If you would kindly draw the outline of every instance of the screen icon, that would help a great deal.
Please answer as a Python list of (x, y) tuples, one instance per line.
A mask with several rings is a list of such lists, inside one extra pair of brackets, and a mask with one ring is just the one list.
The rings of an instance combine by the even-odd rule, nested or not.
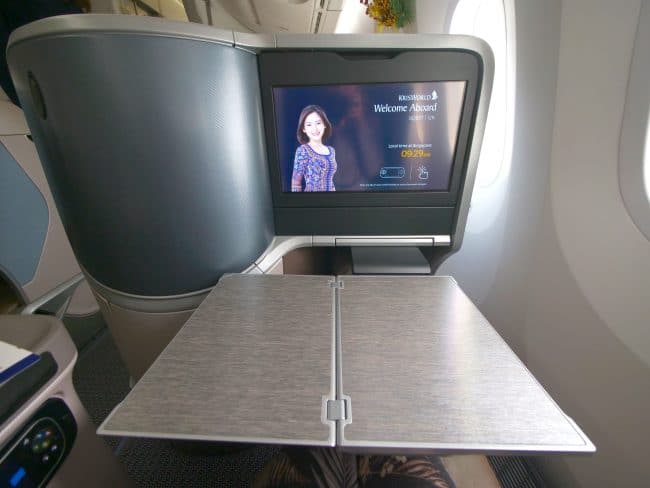
[(383, 167), (380, 169), (379, 176), (382, 178), (387, 178), (385, 179), (394, 178), (404, 178), (405, 174), (405, 167)]
[(417, 170), (418, 172), (418, 178), (421, 180), (428, 180), (429, 176), (429, 173), (427, 169), (424, 165), (420, 165)]

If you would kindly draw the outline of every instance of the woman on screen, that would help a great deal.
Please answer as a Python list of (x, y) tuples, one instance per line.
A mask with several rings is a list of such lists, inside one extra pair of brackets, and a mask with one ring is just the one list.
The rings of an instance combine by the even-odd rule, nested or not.
[(334, 148), (322, 144), (331, 134), (332, 130), (331, 125), (323, 109), (316, 105), (309, 105), (303, 109), (300, 115), (297, 131), (297, 139), (301, 145), (296, 149), (291, 184), (291, 192), (324, 192), (335, 191), (333, 178), (337, 168)]

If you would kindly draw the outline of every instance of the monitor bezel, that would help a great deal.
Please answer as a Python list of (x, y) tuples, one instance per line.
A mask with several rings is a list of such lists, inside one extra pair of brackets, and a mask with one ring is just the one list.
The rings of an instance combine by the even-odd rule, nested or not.
[[(472, 51), (447, 49), (428, 49), (415, 51), (383, 50), (358, 52), (314, 51), (269, 51), (260, 53), (259, 58), (261, 91), (267, 150), (274, 207), (296, 208), (384, 207), (454, 207), (458, 202), (460, 189), (464, 178), (477, 108), (483, 68), (480, 56)], [(365, 192), (283, 192), (279, 150), (277, 140), (275, 110), (273, 88), (296, 86), (308, 86), (426, 82), (441, 82), (446, 81), (465, 81), (466, 86), (448, 190)]]

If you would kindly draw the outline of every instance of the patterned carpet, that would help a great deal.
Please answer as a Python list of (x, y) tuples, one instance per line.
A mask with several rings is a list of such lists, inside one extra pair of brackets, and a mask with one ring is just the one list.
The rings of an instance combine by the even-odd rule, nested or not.
[[(202, 486), (219, 487), (239, 487), (249, 486), (252, 479), (262, 467), (277, 451), (277, 447), (257, 446), (229, 454), (216, 454), (215, 446), (187, 445), (173, 446), (171, 442), (163, 440), (106, 438), (137, 485), (144, 487), (198, 487)], [(110, 334), (104, 329), (80, 354), (73, 376), (75, 388), (95, 424), (99, 425), (115, 406), (128, 392), (128, 373), (120, 358)]]

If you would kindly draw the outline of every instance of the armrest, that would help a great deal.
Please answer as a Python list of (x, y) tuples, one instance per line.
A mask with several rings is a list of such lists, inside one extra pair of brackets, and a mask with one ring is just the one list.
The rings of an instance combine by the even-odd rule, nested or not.
[(55, 316), (60, 319), (67, 309), (73, 294), (79, 284), (83, 281), (84, 277), (81, 272), (73, 277), (27, 305), (20, 311), (20, 315), (29, 315), (33, 314), (39, 309), (56, 300), (62, 300), (62, 303), (56, 308)]

